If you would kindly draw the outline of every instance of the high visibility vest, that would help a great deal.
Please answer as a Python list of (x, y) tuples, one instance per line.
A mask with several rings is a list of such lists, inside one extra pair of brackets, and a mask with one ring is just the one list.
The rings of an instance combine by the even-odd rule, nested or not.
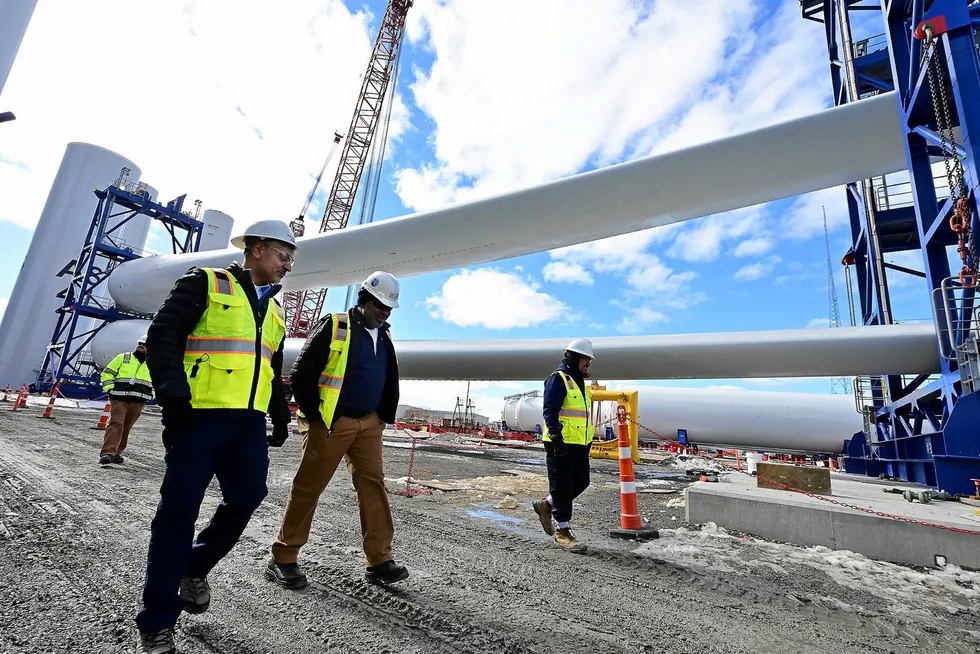
[(208, 302), (203, 314), (187, 339), (184, 355), (184, 366), (191, 392), (191, 405), (195, 408), (218, 409), (245, 409), (266, 412), (271, 397), (271, 385), (274, 375), (270, 361), (285, 337), (286, 327), (284, 309), (271, 297), (262, 325), (257, 331), (254, 312), (244, 290), (232, 274), (225, 269), (203, 268), (208, 278)]
[(140, 361), (131, 352), (118, 354), (101, 373), (101, 381), (104, 392), (119, 398), (129, 398), (146, 402), (153, 398), (153, 389), (149, 370), (145, 363)]
[[(319, 378), (319, 409), (322, 419), (329, 429), (332, 425), (334, 414), (336, 409), (346, 370), (349, 352), (349, 315), (345, 313), (334, 313), (332, 317), (332, 328), (328, 359), (327, 363)], [(297, 411), (297, 416), (306, 418), (301, 411)]]
[[(566, 384), (566, 394), (558, 418), (562, 428), (562, 439), (567, 444), (581, 445), (590, 444), (592, 440), (589, 430), (589, 418), (592, 401), (590, 389), (586, 385), (584, 395), (572, 376), (561, 370), (554, 373), (560, 375)], [(541, 439), (545, 441), (552, 441), (546, 432)]]

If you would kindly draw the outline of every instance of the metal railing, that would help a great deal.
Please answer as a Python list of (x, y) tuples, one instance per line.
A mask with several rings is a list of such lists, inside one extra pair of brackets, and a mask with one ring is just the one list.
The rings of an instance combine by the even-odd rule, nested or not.
[[(943, 280), (939, 288), (933, 290), (933, 301), (936, 307), (937, 322), (936, 326), (941, 355), (948, 360), (956, 360), (964, 393), (970, 393), (977, 390), (980, 376), (980, 350), (977, 345), (980, 338), (980, 309), (977, 305), (976, 287), (963, 285), (958, 278), (950, 277)], [(939, 316), (943, 317), (944, 321), (939, 320)]]
[(853, 56), (856, 58), (864, 56), (887, 48), (887, 40), (885, 32), (853, 43)]
[[(914, 205), (911, 181), (903, 181), (889, 184), (875, 184), (875, 191), (874, 195), (876, 207), (880, 212)], [(944, 173), (933, 177), (938, 202), (942, 202), (950, 196), (948, 181)]]

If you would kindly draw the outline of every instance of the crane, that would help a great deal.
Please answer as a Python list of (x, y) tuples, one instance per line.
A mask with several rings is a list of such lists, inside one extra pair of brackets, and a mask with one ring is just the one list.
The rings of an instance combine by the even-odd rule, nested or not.
[[(408, 9), (413, 6), (415, 0), (389, 0), (363, 79), (353, 116), (348, 130), (319, 231), (324, 232), (342, 229), (347, 226), (365, 165), (371, 150), (389, 85), (396, 73)], [(310, 329), (320, 317), (328, 289), (289, 292), (284, 298), (288, 324), (288, 337), (306, 337)], [(319, 176), (299, 218), (291, 223), (295, 234), (297, 229), (304, 230), (303, 218), (319, 182)]]

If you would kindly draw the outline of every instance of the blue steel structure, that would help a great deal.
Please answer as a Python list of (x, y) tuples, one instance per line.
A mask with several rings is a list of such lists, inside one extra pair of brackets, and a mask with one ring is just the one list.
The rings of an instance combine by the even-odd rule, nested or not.
[[(824, 23), (836, 105), (884, 92), (894, 92), (904, 133), (909, 177), (904, 201), (896, 201), (893, 187), (882, 179), (858, 181), (847, 186), (852, 244), (842, 263), (855, 268), (864, 325), (893, 323), (886, 270), (922, 277), (929, 292), (938, 334), (937, 351), (942, 367), (938, 377), (881, 377), (869, 379), (868, 434), (858, 433), (846, 442), (844, 463), (846, 471), (875, 476), (884, 474), (957, 493), (974, 494), (973, 478), (980, 478), (980, 400), (977, 358), (978, 315), (974, 311), (976, 266), (973, 236), (979, 228), (975, 193), (978, 181), (977, 140), (980, 135), (980, 69), (975, 28), (980, 25), (980, 5), (971, 5), (965, 0), (800, 0), (803, 18)], [(850, 17), (861, 11), (878, 11), (886, 31), (877, 37), (851, 42)], [(918, 250), (922, 253), (922, 272), (883, 262), (883, 253)], [(965, 257), (962, 270), (951, 271), (949, 257), (951, 245)], [(932, 166), (942, 167), (937, 180)]]
[[(30, 389), (36, 392), (49, 392), (57, 382), (63, 395), (76, 398), (91, 398), (101, 395), (100, 372), (87, 349), (95, 335), (107, 324), (120, 320), (151, 317), (119, 309), (109, 298), (95, 295), (113, 270), (121, 263), (142, 257), (143, 253), (126, 245), (119, 236), (122, 228), (138, 216), (145, 215), (162, 224), (170, 235), (172, 251), (178, 253), (197, 251), (204, 223), (182, 212), (184, 194), (164, 205), (152, 201), (145, 186), (127, 181), (128, 170), (123, 169), (123, 174), (103, 190), (93, 189), (99, 201), (82, 249), (77, 259), (67, 265), (61, 274), (71, 276), (69, 286), (58, 295), (65, 301), (58, 311), (59, 317), (37, 379)], [(91, 329), (80, 326), (79, 321), (84, 318), (94, 319)]]

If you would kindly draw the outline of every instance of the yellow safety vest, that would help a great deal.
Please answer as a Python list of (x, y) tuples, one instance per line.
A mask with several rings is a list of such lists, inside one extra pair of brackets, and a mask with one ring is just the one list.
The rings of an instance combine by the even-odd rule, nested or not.
[[(589, 388), (586, 384), (584, 396), (575, 380), (566, 372), (559, 370), (554, 373), (560, 375), (566, 383), (566, 394), (558, 418), (562, 428), (562, 439), (567, 444), (581, 445), (590, 444), (592, 440), (589, 430), (589, 418), (592, 401), (591, 393)], [(541, 438), (545, 441), (551, 441), (547, 431)]]
[(101, 381), (104, 392), (120, 398), (130, 398), (144, 402), (153, 399), (153, 389), (149, 370), (145, 363), (140, 361), (130, 352), (118, 354), (101, 373)]
[[(331, 428), (346, 370), (349, 352), (349, 315), (345, 313), (334, 313), (332, 317), (332, 330), (329, 350), (328, 361), (318, 381), (319, 391), (319, 410), (326, 427)], [(297, 416), (305, 418), (301, 411), (297, 411)]]
[(271, 397), (271, 384), (274, 374), (271, 364), (272, 357), (284, 339), (286, 331), (284, 310), (272, 297), (262, 325), (257, 331), (253, 309), (243, 288), (229, 271), (223, 269), (203, 268), (208, 278), (208, 302), (203, 314), (187, 339), (184, 355), (184, 366), (191, 392), (191, 405), (195, 408), (222, 409), (245, 409), (266, 412)]

